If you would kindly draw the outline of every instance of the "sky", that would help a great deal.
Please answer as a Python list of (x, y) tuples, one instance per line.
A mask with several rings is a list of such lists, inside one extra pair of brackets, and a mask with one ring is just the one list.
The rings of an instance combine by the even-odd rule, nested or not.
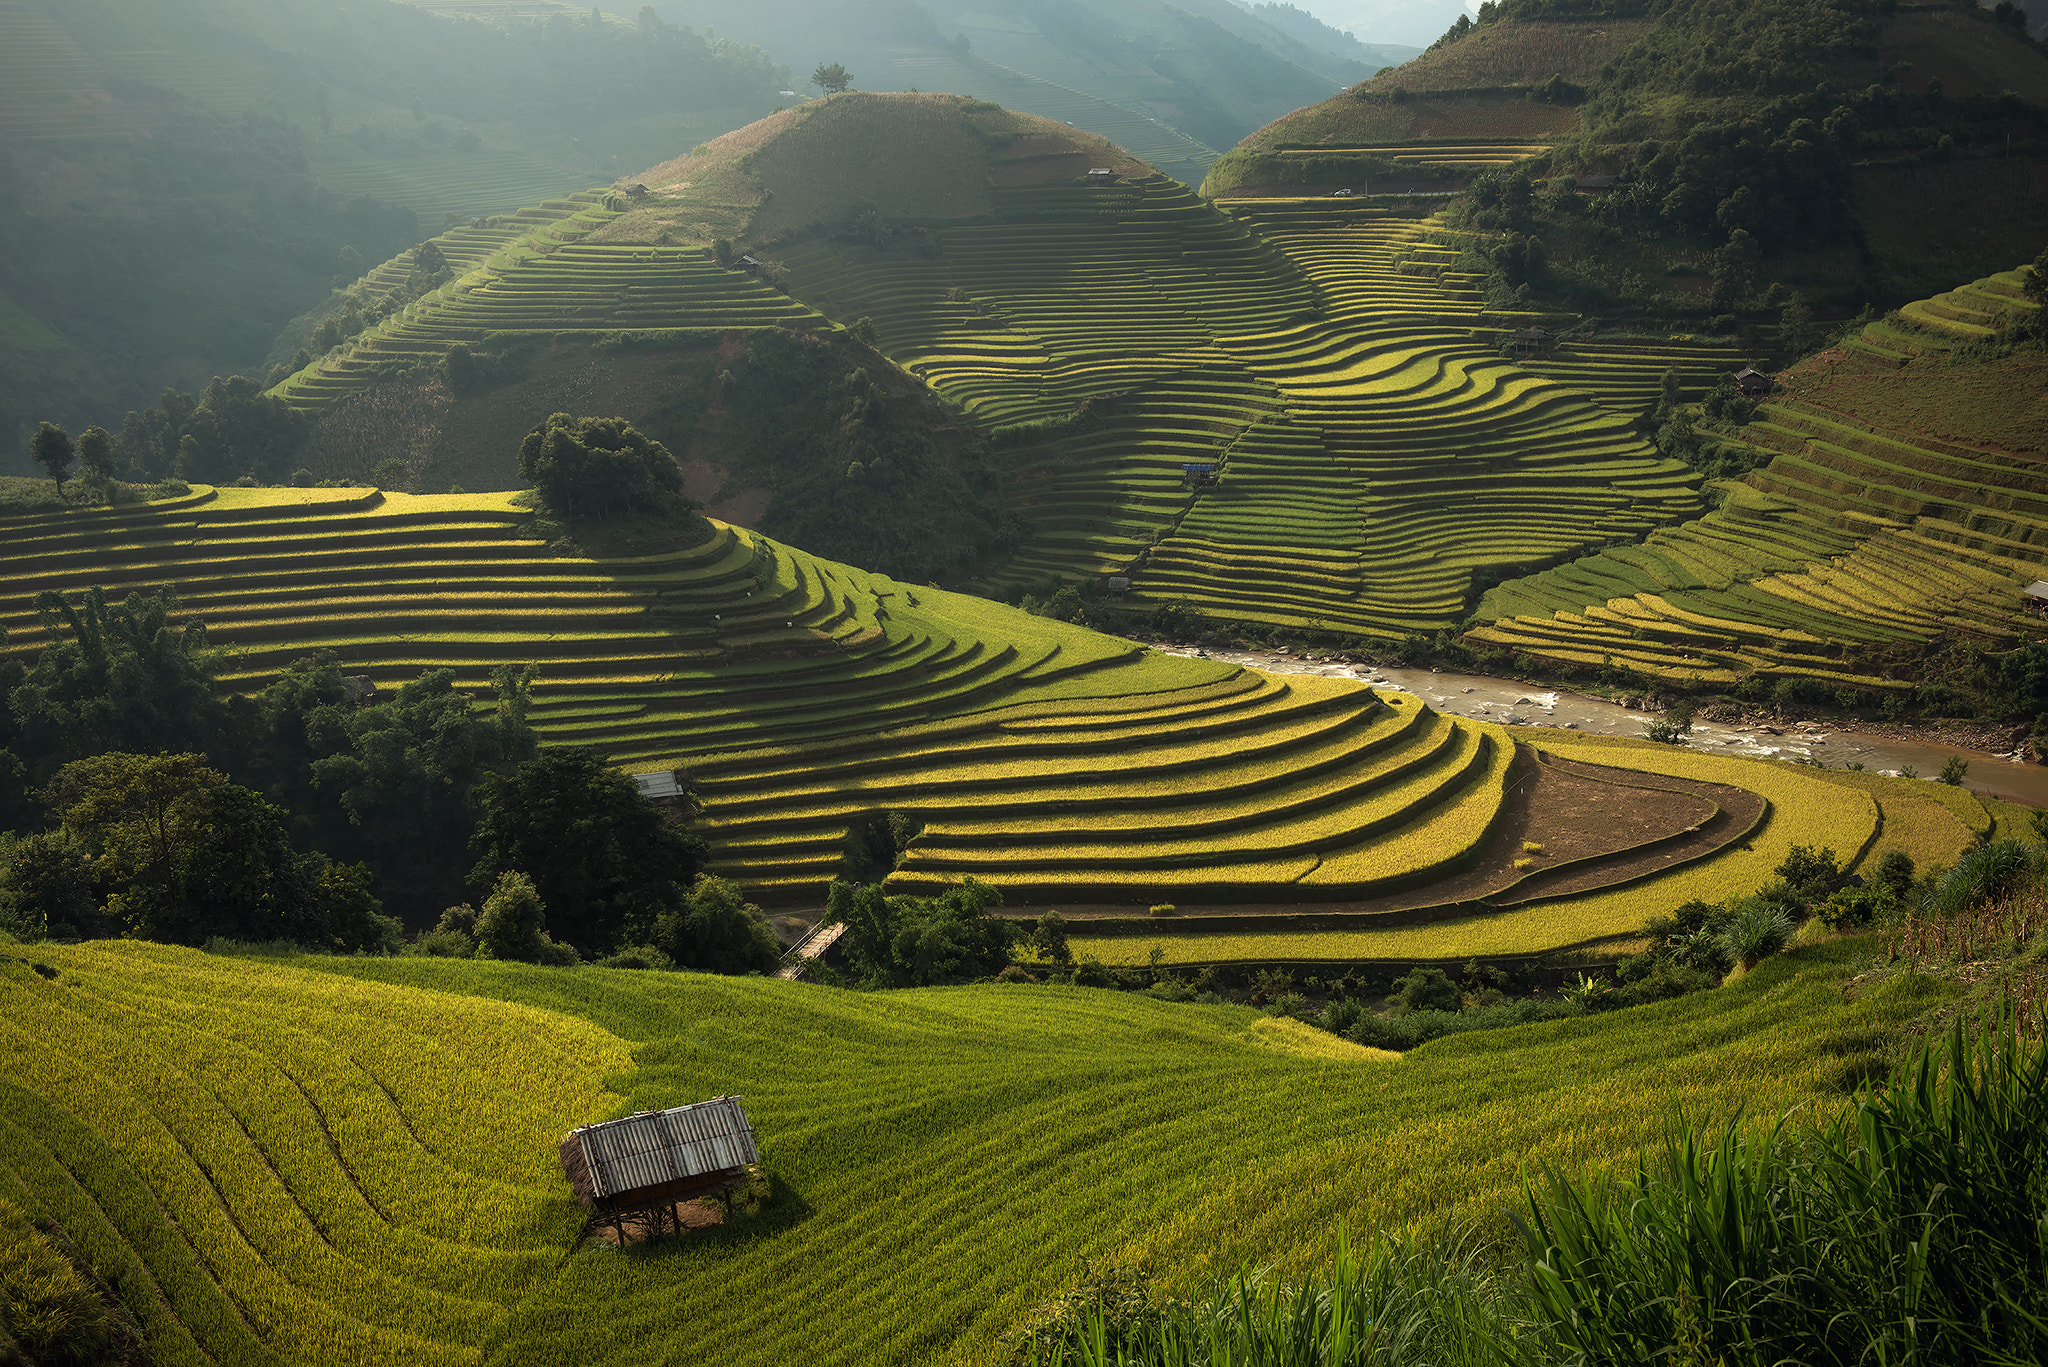
[(1426, 46), (1440, 37), (1462, 11), (1476, 14), (1477, 0), (1468, 5), (1462, 0), (1288, 0), (1298, 8), (1308, 11), (1333, 27), (1346, 30), (1361, 42)]

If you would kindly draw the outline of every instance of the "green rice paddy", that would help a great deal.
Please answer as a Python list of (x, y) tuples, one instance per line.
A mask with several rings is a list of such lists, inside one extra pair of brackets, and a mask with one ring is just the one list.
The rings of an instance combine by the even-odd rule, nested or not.
[[(1868, 1050), (1939, 997), (1926, 978), (1848, 995), (1856, 947), (1819, 944), (1770, 961), (1735, 987), (1627, 1012), (1444, 1039), (1396, 1059), (1245, 1008), (1169, 1004), (1133, 994), (1023, 986), (858, 994), (771, 980), (429, 960), (223, 958), (172, 947), (113, 942), (28, 950), (57, 974), (47, 981), (19, 960), (0, 965), (0, 1198), (61, 1223), (82, 1254), (119, 1288), (161, 1363), (557, 1364), (987, 1362), (998, 1336), (1080, 1278), (1086, 1261), (1149, 1262), (1165, 1289), (1186, 1295), (1244, 1262), (1298, 1273), (1326, 1256), (1336, 1231), (1470, 1218), (1491, 1231), (1535, 1167), (1628, 1166), (1677, 1105), (1700, 1117), (1838, 1104), (1845, 1054)], [(725, 1093), (744, 1097), (771, 1192), (764, 1209), (731, 1225), (625, 1251), (577, 1241), (583, 1218), (556, 1166), (556, 1147), (571, 1125)], [(835, 1314), (793, 1313), (791, 1295), (829, 1288)]]
[[(1480, 603), (1469, 639), (1568, 664), (1623, 664), (1652, 678), (1725, 685), (1747, 675), (1810, 678), (1882, 695), (1908, 686), (1853, 664), (1857, 649), (1953, 635), (1996, 650), (2016, 645), (2026, 625), (2018, 591), (2048, 570), (2048, 487), (2035, 460), (2013, 452), (1873, 426), (1824, 403), (1825, 383), (1809, 399), (1781, 390), (1765, 400), (1734, 438), (1760, 467), (1725, 488), (1725, 505), (1694, 522), (1654, 531), (1640, 547), (1613, 548), (1545, 572), (1500, 584)], [(2015, 270), (1900, 310), (1908, 327), (1874, 321), (1830, 364), (1883, 370), (1989, 336), (1999, 315), (2028, 310)]]
[(181, 499), (126, 509), (67, 509), (8, 518), (0, 552), (6, 650), (27, 659), (44, 643), (32, 596), (102, 586), (114, 595), (175, 583), (182, 611), (206, 621), (227, 688), (255, 690), (293, 662), (319, 652), (387, 687), (439, 668), (481, 696), (499, 664), (537, 664), (531, 721), (545, 742), (595, 745), (629, 770), (683, 769), (704, 802), (716, 869), (768, 898), (814, 900), (841, 870), (850, 829), (885, 811), (904, 811), (929, 826), (890, 883), (903, 890), (944, 886), (972, 873), (1024, 903), (1045, 898), (1141, 900), (1194, 867), (1220, 897), (1340, 896), (1338, 889), (1293, 885), (1326, 857), (1373, 852), (1346, 887), (1400, 883), (1468, 849), (1499, 806), (1508, 748), (1491, 728), (1431, 714), (1412, 698), (1381, 699), (1355, 681), (1267, 678), (1222, 663), (1171, 656), (977, 598), (897, 584), (715, 522), (665, 554), (603, 560), (550, 553), (528, 514), (505, 495), (412, 496), (369, 490), (200, 489)]

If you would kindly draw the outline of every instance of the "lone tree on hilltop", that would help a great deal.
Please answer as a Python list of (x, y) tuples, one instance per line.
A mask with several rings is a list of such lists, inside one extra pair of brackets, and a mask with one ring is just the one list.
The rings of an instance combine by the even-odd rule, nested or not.
[(537, 490), (548, 509), (562, 516), (607, 517), (630, 515), (667, 515), (699, 507), (683, 493), (682, 472), (668, 449), (633, 429), (623, 418), (574, 417), (558, 412), (527, 434), (519, 453), (519, 471)]
[(59, 496), (62, 497), (62, 484), (74, 461), (75, 451), (73, 441), (64, 428), (46, 420), (42, 422), (30, 440), (31, 453), (35, 461), (44, 467), (58, 487)]
[(828, 65), (821, 62), (814, 71), (810, 81), (828, 94), (844, 92), (850, 84), (850, 77), (842, 64), (836, 62)]

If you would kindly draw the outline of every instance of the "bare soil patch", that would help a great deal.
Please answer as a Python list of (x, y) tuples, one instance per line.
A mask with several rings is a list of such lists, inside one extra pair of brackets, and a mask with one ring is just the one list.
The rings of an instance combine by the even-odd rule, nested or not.
[[(1558, 818), (1577, 830), (1591, 823), (1617, 832), (1613, 852), (1576, 857), (1584, 861), (1549, 871), (1537, 870), (1494, 899), (1498, 905), (1513, 905), (1531, 899), (1578, 892), (1628, 881), (1699, 857), (1726, 844), (1753, 828), (1766, 804), (1760, 795), (1729, 785), (1607, 768), (1548, 756), (1541, 767), (1583, 787), (1609, 789), (1605, 794), (1587, 794), (1571, 816)], [(1631, 810), (1677, 813), (1681, 801), (1700, 816), (1675, 830), (1659, 821), (1634, 819)]]
[(594, 1219), (585, 1232), (581, 1246), (605, 1245), (612, 1246), (642, 1242), (658, 1234), (685, 1233), (724, 1223), (724, 1208), (715, 1200), (678, 1201), (671, 1206), (627, 1216), (621, 1223), (624, 1238), (608, 1219)]

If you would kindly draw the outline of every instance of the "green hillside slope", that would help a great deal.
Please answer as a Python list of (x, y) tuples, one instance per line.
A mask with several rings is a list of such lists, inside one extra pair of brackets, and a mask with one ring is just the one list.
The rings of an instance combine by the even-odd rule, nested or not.
[[(1455, 231), (1414, 211), (1322, 200), (1232, 199), (1222, 213), (1098, 137), (956, 97), (848, 93), (779, 114), (648, 171), (645, 194), (556, 200), (496, 227), (456, 229), (435, 244), (457, 278), (311, 363), (276, 390), (294, 405), (319, 409), (462, 345), (487, 350), (513, 339), (622, 338), (657, 347), (737, 329), (851, 327), (896, 364), (886, 382), (924, 386), (966, 420), (960, 437), (986, 438), (1000, 515), (1029, 526), (1030, 539), (996, 581), (1128, 577), (1132, 610), (1170, 607), (1219, 621), (1397, 639), (1455, 627), (1483, 588), (1515, 571), (1646, 532), (1701, 510), (1692, 474), (1649, 448), (1628, 424), (1656, 401), (1664, 369), (1678, 367), (1682, 392), (1701, 393), (1742, 355), (1730, 346), (1689, 341), (1572, 346), (1517, 365), (1500, 352), (1505, 333), (1546, 316), (1489, 302)], [(670, 435), (740, 487), (758, 479), (728, 451), (723, 380), (692, 402), (698, 427)], [(757, 271), (717, 265), (717, 240), (760, 259)], [(820, 489), (856, 478), (843, 454), (813, 481)], [(413, 265), (402, 258), (374, 271), (371, 282), (402, 282)], [(411, 429), (389, 426), (382, 441), (395, 449), (416, 440)], [(1213, 466), (1209, 483), (1184, 479), (1185, 465)], [(351, 432), (376, 412), (349, 411)]]
[(2039, 471), (2048, 416), (2040, 400), (2041, 352), (2026, 348), (1990, 359), (1950, 355), (2038, 312), (2016, 270), (1908, 306), (1780, 377), (1779, 387), (1740, 422), (1709, 422), (1701, 432), (1701, 461), (1751, 471), (1721, 487), (1722, 505), (1707, 517), (1544, 573), (1503, 583), (1480, 603), (1470, 638), (1570, 665), (1617, 661), (1654, 677), (1726, 688), (1740, 679), (1809, 679), (1863, 702), (1912, 690), (1926, 643), (1942, 640), (2003, 652), (2039, 634), (2019, 595), (2048, 565), (2048, 487)]
[[(786, 251), (792, 293), (836, 318), (871, 317), (880, 347), (995, 435), (1010, 505), (1035, 531), (1007, 572), (1013, 578), (1129, 576), (1134, 606), (1178, 605), (1215, 618), (1394, 638), (1444, 629), (1463, 615), (1476, 575), (1640, 532), (1698, 508), (1689, 473), (1652, 452), (1613, 411), (1509, 363), (1479, 341), (1533, 318), (1489, 309), (1467, 279), (1439, 272), (1449, 253), (1425, 243), (1434, 223), (1372, 211), (1265, 202), (1227, 216), (1158, 179), (998, 191), (996, 222), (935, 227), (936, 254), (869, 249), (825, 238)], [(1192, 462), (1216, 467), (1216, 485), (1190, 490), (1181, 469)], [(1438, 265), (1426, 273), (1402, 269), (1400, 257)], [(1292, 239), (1315, 228), (1305, 252)]]
[[(855, 995), (786, 982), (438, 961), (236, 959), (133, 943), (34, 949), (56, 977), (0, 963), (0, 1196), (60, 1223), (82, 1253), (119, 1287), (161, 1363), (570, 1364), (986, 1361), (998, 1335), (1079, 1278), (1086, 1260), (1148, 1261), (1166, 1287), (1186, 1294), (1242, 1261), (1300, 1272), (1336, 1233), (1466, 1216), (1491, 1230), (1535, 1166), (1625, 1165), (1677, 1105), (1702, 1118), (1831, 1101), (1941, 989), (1924, 977), (1846, 993), (1855, 947), (1821, 947), (1770, 961), (1737, 987), (1625, 1013), (1445, 1039), (1396, 1060), (1245, 1008), (1185, 1006), (1084, 989), (1009, 987)], [(627, 1252), (575, 1244), (581, 1214), (553, 1165), (570, 1125), (719, 1094), (741, 1095), (757, 1132), (771, 1195), (758, 1215)]]
[(546, 532), (504, 496), (401, 496), (369, 490), (199, 490), (184, 500), (114, 511), (73, 511), (8, 519), (0, 569), (15, 596), (4, 607), (5, 651), (28, 660), (41, 642), (31, 595), (101, 585), (116, 593), (170, 583), (224, 653), (222, 684), (247, 691), (314, 651), (385, 684), (446, 667), (462, 688), (482, 690), (496, 665), (535, 662), (541, 671), (529, 720), (545, 742), (591, 744), (634, 770), (683, 769), (703, 800), (717, 869), (768, 897), (815, 899), (844, 868), (850, 831), (889, 811), (929, 824), (891, 885), (920, 890), (973, 874), (1023, 900), (1157, 901), (1164, 887), (1192, 900), (1316, 899), (1404, 888), (1463, 866), (1490, 828), (1513, 752), (1499, 728), (1436, 716), (1413, 698), (1381, 699), (1356, 681), (1269, 679), (1226, 664), (1155, 655), (1131, 643), (979, 600), (869, 575), (720, 524), (705, 523), (661, 553), (594, 559), (549, 549)]
[(42, 418), (118, 429), (124, 410), (145, 407), (166, 384), (196, 392), (217, 374), (262, 375), (304, 339), (266, 356), (279, 331), (372, 265), (454, 223), (512, 211), (628, 172), (770, 111), (786, 78), (765, 52), (561, 3), (447, 5), (436, 11), (386, 0), (280, 5), (243, 0), (7, 0), (0, 4), (0, 409), (0, 471), (18, 472), (22, 437)]
[[(1483, 196), (1466, 206), (1478, 228), (1537, 234), (1552, 266), (1533, 280), (1538, 298), (1574, 311), (1655, 319), (1756, 314), (1783, 306), (1785, 289), (1849, 314), (1867, 303), (1884, 307), (2033, 255), (2048, 234), (2048, 163), (2040, 152), (2048, 121), (2048, 53), (2025, 33), (2023, 12), (1956, 2), (1889, 7), (1845, 0), (1734, 7), (1691, 0), (1654, 5), (1586, 0), (1503, 0), (1459, 21), (1422, 57), (1264, 127), (1215, 165), (1206, 184), (1214, 195), (1267, 184), (1332, 186), (1387, 176), (1385, 148), (1404, 143), (1411, 158), (1429, 159), (1459, 143), (1519, 143), (1529, 179), (1560, 189), (1521, 212)], [(1592, 181), (1576, 196), (1567, 177)]]

